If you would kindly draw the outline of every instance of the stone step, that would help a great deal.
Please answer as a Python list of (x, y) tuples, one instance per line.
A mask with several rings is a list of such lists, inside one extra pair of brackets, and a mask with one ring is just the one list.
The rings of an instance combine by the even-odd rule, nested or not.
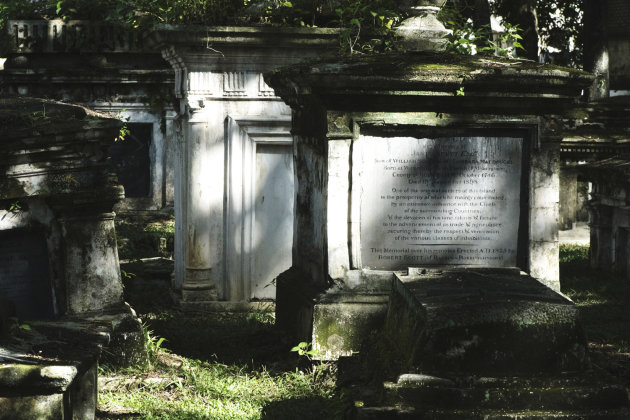
[(528, 378), (518, 377), (492, 378), (458, 378), (450, 379), (418, 374), (406, 374), (400, 376), (397, 383), (385, 382), (384, 387), (385, 393), (384, 404), (389, 405), (403, 405), (417, 408), (484, 409), (538, 410), (615, 409), (629, 406), (627, 392), (623, 386), (604, 382), (594, 374), (547, 378), (541, 377)]
[(630, 418), (630, 411), (626, 409), (600, 410), (581, 410), (561, 411), (545, 410), (541, 411), (527, 410), (522, 411), (516, 410), (446, 410), (442, 409), (426, 410), (419, 410), (407, 407), (362, 407), (357, 410), (354, 419), (359, 420), (548, 420), (552, 419), (565, 420), (626, 420)]

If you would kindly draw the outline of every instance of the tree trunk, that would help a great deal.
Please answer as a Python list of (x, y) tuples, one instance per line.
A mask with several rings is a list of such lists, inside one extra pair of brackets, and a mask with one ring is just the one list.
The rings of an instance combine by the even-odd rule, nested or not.
[(500, 8), (502, 15), (508, 23), (519, 26), (520, 30), (519, 34), (523, 37), (521, 43), (525, 51), (521, 50), (516, 50), (519, 56), (533, 60), (538, 61), (539, 38), (538, 31), (538, 21), (536, 11), (536, 0), (526, 0), (522, 1), (506, 0), (500, 0)]
[(518, 8), (515, 21), (522, 30), (521, 35), (523, 37), (522, 44), (525, 50), (526, 51), (518, 51), (519, 56), (521, 53), (525, 58), (530, 59), (535, 61), (539, 61), (539, 46), (538, 23), (535, 4), (536, 0), (527, 0), (517, 6)]
[(475, 44), (482, 47), (486, 45), (487, 41), (491, 40), (492, 35), (491, 24), (491, 15), (488, 0), (472, 0), (473, 6), (473, 15), (472, 17), (474, 30), (482, 29), (485, 25), (487, 28), (487, 30), (485, 39), (481, 39)]

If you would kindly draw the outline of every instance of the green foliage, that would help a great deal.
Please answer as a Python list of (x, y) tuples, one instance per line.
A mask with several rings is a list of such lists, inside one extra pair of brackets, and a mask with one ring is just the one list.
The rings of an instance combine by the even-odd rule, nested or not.
[(9, 204), (7, 210), (10, 213), (17, 213), (22, 211), (22, 203), (21, 205), (20, 201), (15, 201), (10, 203)]
[[(117, 218), (115, 222), (117, 239), (118, 250), (120, 259), (136, 259), (160, 256), (169, 257), (173, 251), (174, 231), (174, 219), (169, 217), (162, 220), (154, 219), (127, 217), (129, 218)], [(166, 249), (161, 249), (160, 244), (161, 238), (165, 238), (167, 243)]]
[(303, 356), (310, 360), (313, 359), (311, 358), (317, 355), (317, 354), (315, 350), (311, 348), (311, 343), (304, 342), (300, 342), (297, 346), (294, 346), (291, 350), (291, 352), (297, 352), (298, 356)]
[(540, 36), (546, 46), (555, 48), (561, 51), (556, 64), (580, 66), (582, 62), (583, 50), (583, 0), (558, 0), (553, 2), (538, 0), (536, 5)]
[[(257, 321), (262, 316), (268, 319), (269, 308), (261, 307), (259, 311), (247, 313), (202, 313), (196, 314), (167, 311), (145, 315), (151, 325), (144, 330), (152, 329), (168, 340), (161, 342), (151, 367), (128, 369), (103, 368), (99, 372), (99, 411), (102, 418), (121, 415), (141, 419), (259, 419), (263, 418), (294, 419), (342, 418), (341, 414), (346, 407), (345, 402), (335, 392), (335, 376), (331, 366), (320, 365), (311, 371), (309, 367), (299, 369), (294, 357), (290, 355), (280, 333), (273, 328), (273, 323)], [(159, 344), (152, 331), (146, 347)], [(272, 347), (265, 354), (259, 353), (260, 347)]]
[(158, 360), (158, 356), (163, 350), (162, 345), (166, 340), (165, 338), (156, 336), (153, 331), (151, 331), (146, 323), (142, 323), (142, 328), (144, 339), (145, 346), (147, 353), (148, 358), (147, 359), (149, 367), (153, 366)]
[(41, 18), (48, 19), (61, 18), (65, 20), (77, 19), (94, 20), (115, 23), (137, 28), (157, 23), (186, 24), (200, 24), (217, 25), (235, 23), (235, 17), (246, 4), (241, 0), (101, 0), (97, 1), (91, 0), (4, 0), (0, 6), (0, 26), (8, 19), (36, 19)]
[(8, 320), (8, 330), (10, 335), (14, 335), (16, 334), (20, 331), (31, 331), (31, 326), (25, 323), (21, 323), (17, 317), (9, 317)]
[[(583, 0), (558, 0), (554, 1), (542, 0), (531, 0), (535, 4), (537, 21), (537, 29), (542, 50), (556, 49), (561, 52), (555, 56), (555, 64), (562, 65), (580, 66), (582, 61), (583, 49)], [(490, 2), (491, 10), (499, 16), (505, 18), (514, 12), (515, 3), (511, 0), (495, 0)]]
[(121, 127), (117, 136), (114, 140), (115, 141), (124, 141), (126, 137), (130, 134), (130, 131), (127, 125), (128, 124), (123, 124)]
[(168, 357), (169, 365), (157, 364), (153, 371), (145, 374), (140, 377), (123, 372), (106, 370), (99, 377), (100, 384), (123, 374), (119, 386), (99, 387), (99, 410), (102, 415), (125, 412), (138, 419), (188, 420), (193, 419), (240, 420), (268, 418), (281, 419), (300, 419), (341, 418), (337, 413), (341, 411), (339, 399), (334, 396), (334, 382), (315, 381), (309, 374), (296, 370), (272, 374), (264, 368), (252, 371), (242, 366), (200, 361), (175, 355)]
[[(630, 352), (630, 312), (627, 308), (630, 301), (630, 282), (623, 276), (598, 269), (592, 269), (585, 264), (588, 247), (571, 245), (561, 245), (561, 259), (565, 259), (560, 268), (560, 274), (562, 290), (579, 306), (581, 317), (584, 323), (591, 350), (596, 349), (595, 354), (591, 353), (592, 361), (615, 375), (619, 374), (619, 366), (615, 364), (610, 365), (610, 360), (602, 359), (601, 351), (609, 351), (613, 353), (624, 352)], [(628, 382), (627, 369), (624, 374), (626, 383)]]
[(396, 46), (396, 35), (393, 29), (401, 20), (401, 15), (397, 12), (398, 4), (392, 0), (326, 0), (322, 2), (315, 2), (311, 0), (296, 0), (292, 2), (276, 2), (276, 6), (268, 5), (265, 16), (261, 16), (261, 23), (309, 27), (340, 27), (340, 53), (344, 54), (363, 53), (370, 53), (393, 50)]
[(589, 245), (565, 244), (561, 244), (559, 249), (559, 253), (560, 263), (581, 262), (579, 261), (586, 262), (589, 260)]
[(147, 20), (153, 23), (188, 24), (223, 25), (235, 23), (238, 13), (243, 9), (246, 3), (242, 0), (142, 0), (137, 2), (136, 7), (141, 16), (146, 16)]
[(491, 28), (487, 25), (483, 25), (478, 28), (474, 28), (473, 21), (469, 18), (465, 18), (462, 12), (461, 8), (452, 6), (443, 9), (440, 13), (439, 17), (452, 32), (444, 37), (448, 40), (446, 49), (448, 52), (467, 55), (486, 54), (493, 54), (504, 57), (511, 58), (515, 58), (517, 49), (524, 50), (521, 44), (522, 36), (518, 33), (522, 30), (517, 26), (504, 22), (505, 32), (501, 34), (499, 39), (494, 40)]
[[(400, 22), (400, 16), (392, 5), (382, 1), (375, 1), (369, 2), (353, 0), (340, 3), (340, 7), (335, 8), (336, 22), (341, 30), (340, 37), (340, 48), (342, 53), (352, 54), (357, 51), (367, 53), (394, 50), (396, 37), (393, 26)], [(361, 38), (362, 31), (370, 35), (366, 39)]]

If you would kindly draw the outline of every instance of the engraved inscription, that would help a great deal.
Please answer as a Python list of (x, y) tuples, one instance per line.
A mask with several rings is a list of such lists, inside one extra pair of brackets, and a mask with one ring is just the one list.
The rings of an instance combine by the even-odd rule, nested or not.
[(401, 269), (408, 266), (427, 265), (463, 265), (496, 267), (515, 266), (520, 208), (522, 138), (502, 137), (460, 137), (433, 139), (421, 139), (408, 137), (386, 138), (362, 136), (358, 143), (363, 163), (361, 209), (361, 257), (363, 266), (376, 269)]

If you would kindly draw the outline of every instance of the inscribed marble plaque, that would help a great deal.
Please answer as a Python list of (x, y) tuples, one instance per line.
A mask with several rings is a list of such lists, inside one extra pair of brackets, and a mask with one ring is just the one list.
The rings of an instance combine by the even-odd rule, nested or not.
[(360, 175), (361, 191), (361, 261), (364, 268), (396, 270), (412, 266), (447, 265), (497, 267), (516, 266), (520, 205), (523, 139), (511, 137), (455, 137), (434, 139), (406, 137), (380, 137), (362, 136), (356, 144), (362, 170)]

